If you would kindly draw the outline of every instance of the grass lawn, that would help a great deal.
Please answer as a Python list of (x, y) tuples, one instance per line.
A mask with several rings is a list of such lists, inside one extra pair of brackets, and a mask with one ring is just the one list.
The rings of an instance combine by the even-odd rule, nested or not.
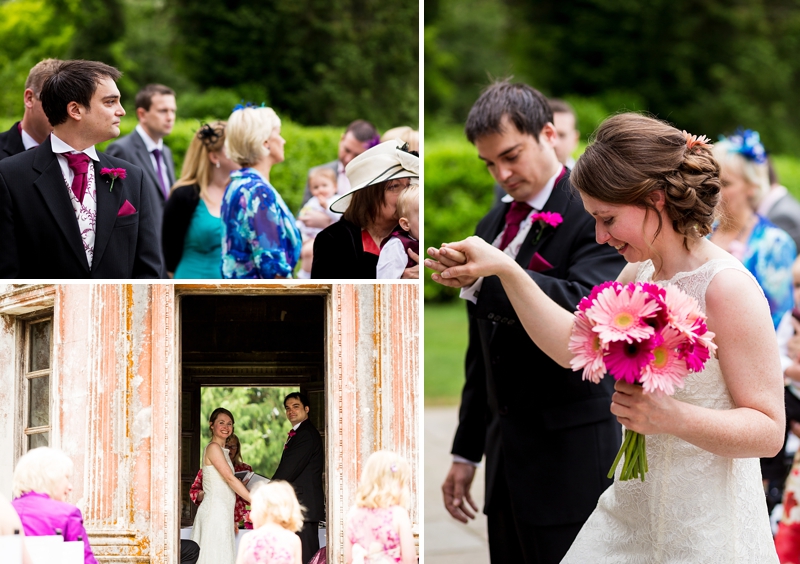
[(464, 380), (464, 361), (467, 345), (468, 328), (465, 304), (459, 299), (452, 303), (444, 304), (425, 304), (425, 337), (424, 348), (425, 352), (424, 399), (426, 405), (435, 405), (458, 404)]

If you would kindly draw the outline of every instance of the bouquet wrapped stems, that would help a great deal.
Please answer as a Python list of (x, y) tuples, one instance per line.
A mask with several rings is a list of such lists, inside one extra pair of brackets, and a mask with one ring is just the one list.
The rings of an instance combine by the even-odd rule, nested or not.
[(608, 478), (613, 479), (617, 467), (624, 453), (625, 458), (620, 476), (620, 481), (625, 481), (639, 477), (643, 483), (648, 469), (646, 451), (646, 436), (636, 432), (626, 429), (623, 442), (608, 474)]

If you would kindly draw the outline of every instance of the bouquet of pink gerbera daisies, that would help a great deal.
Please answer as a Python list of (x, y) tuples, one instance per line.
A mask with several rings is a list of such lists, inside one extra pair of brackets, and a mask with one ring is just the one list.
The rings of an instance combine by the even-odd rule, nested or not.
[[(593, 288), (592, 292), (579, 303), (569, 347), (574, 356), (571, 362), (574, 371), (583, 370), (583, 379), (598, 383), (606, 373), (611, 373), (615, 379), (642, 384), (645, 393), (674, 394), (676, 387), (682, 389), (686, 375), (702, 369), (716, 347), (712, 340), (715, 335), (707, 329), (705, 316), (696, 300), (673, 285), (664, 288), (651, 283), (630, 283), (608, 282)], [(612, 478), (624, 452), (625, 457), (620, 480), (639, 478), (644, 481), (647, 468), (645, 436), (626, 429), (623, 443), (607, 477)]]

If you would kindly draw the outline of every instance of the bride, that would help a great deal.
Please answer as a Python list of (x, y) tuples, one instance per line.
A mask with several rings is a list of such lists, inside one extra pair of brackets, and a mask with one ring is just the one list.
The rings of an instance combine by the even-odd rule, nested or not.
[[(595, 139), (577, 163), (571, 178), (587, 210), (596, 220), (596, 241), (614, 246), (629, 263), (617, 279), (621, 282), (644, 281), (676, 286), (695, 298), (708, 316), (708, 328), (715, 333), (718, 357), (709, 360), (704, 370), (690, 375), (674, 397), (643, 393), (641, 387), (617, 381), (610, 409), (624, 427), (646, 435), (649, 470), (645, 481), (619, 481), (620, 464), (615, 482), (605, 491), (562, 563), (777, 563), (762, 486), (758, 457), (773, 457), (782, 447), (784, 425), (783, 388), (777, 345), (768, 305), (756, 281), (734, 257), (707, 240), (720, 192), (719, 168), (705, 139), (683, 133), (661, 121), (635, 114), (620, 114), (607, 119), (596, 132)], [(457, 286), (474, 277), (497, 275), (529, 335), (541, 349), (564, 367), (571, 366), (568, 346), (574, 315), (559, 306), (507, 255), (475, 236), (465, 240), (430, 250), (425, 265), (437, 271), (431, 278), (447, 286)]]
[(226, 440), (233, 432), (234, 418), (228, 410), (220, 407), (214, 410), (209, 419), (212, 439), (205, 449), (203, 457), (203, 485), (204, 497), (195, 517), (192, 532), (192, 540), (200, 546), (200, 555), (197, 564), (235, 564), (235, 536), (237, 532), (237, 524), (233, 522), (236, 493), (249, 504), (250, 498), (248, 490), (234, 475), (234, 469), (225, 446)]

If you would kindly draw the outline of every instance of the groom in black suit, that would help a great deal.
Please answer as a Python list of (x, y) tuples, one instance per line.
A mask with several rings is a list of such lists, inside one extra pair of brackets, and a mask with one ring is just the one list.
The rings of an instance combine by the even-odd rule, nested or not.
[(287, 417), (293, 426), (286, 441), (280, 463), (273, 476), (273, 480), (284, 480), (292, 484), (299, 502), (305, 509), (303, 528), (297, 533), (301, 540), (302, 548), (302, 562), (307, 564), (319, 549), (319, 522), (325, 519), (324, 493), (322, 483), (322, 475), (324, 467), (324, 454), (321, 436), (308, 418), (309, 408), (307, 397), (298, 391), (287, 395), (284, 402)]
[[(142, 170), (122, 160), (96, 153), (94, 145), (118, 136), (120, 119), (125, 113), (120, 103), (120, 94), (115, 82), (122, 74), (116, 69), (97, 61), (62, 61), (41, 88), (42, 107), (54, 130), (39, 147), (0, 161), (0, 278), (76, 278), (108, 279), (159, 278), (161, 265), (150, 197), (144, 188)], [(122, 169), (112, 175), (102, 169)]]
[[(561, 367), (544, 354), (527, 336), (497, 276), (480, 279), (443, 279), (435, 272), (433, 278), (441, 283), (462, 288), (461, 297), (468, 301), (469, 342), (458, 427), (452, 448), (453, 462), (443, 487), (445, 506), (454, 518), (466, 523), (477, 509), (468, 492), (478, 463), (486, 456), (486, 487), (484, 512), (487, 516), (491, 562), (519, 562), (545, 564), (559, 563), (610, 481), (606, 476), (620, 445), (620, 428), (610, 411), (613, 378), (605, 378), (600, 385), (581, 380), (581, 374)], [(466, 126), (466, 134), (507, 196), (479, 222), (475, 234), (509, 253), (550, 297), (571, 312), (594, 285), (616, 278), (625, 262), (611, 247), (595, 243), (594, 219), (584, 210), (580, 199), (569, 183), (569, 171), (558, 161), (554, 148), (558, 139), (548, 101), (529, 85), (499, 82), (487, 88), (472, 108)], [(554, 228), (531, 217), (537, 210), (561, 214), (563, 222)], [(439, 271), (454, 264), (433, 249), (425, 265)]]

